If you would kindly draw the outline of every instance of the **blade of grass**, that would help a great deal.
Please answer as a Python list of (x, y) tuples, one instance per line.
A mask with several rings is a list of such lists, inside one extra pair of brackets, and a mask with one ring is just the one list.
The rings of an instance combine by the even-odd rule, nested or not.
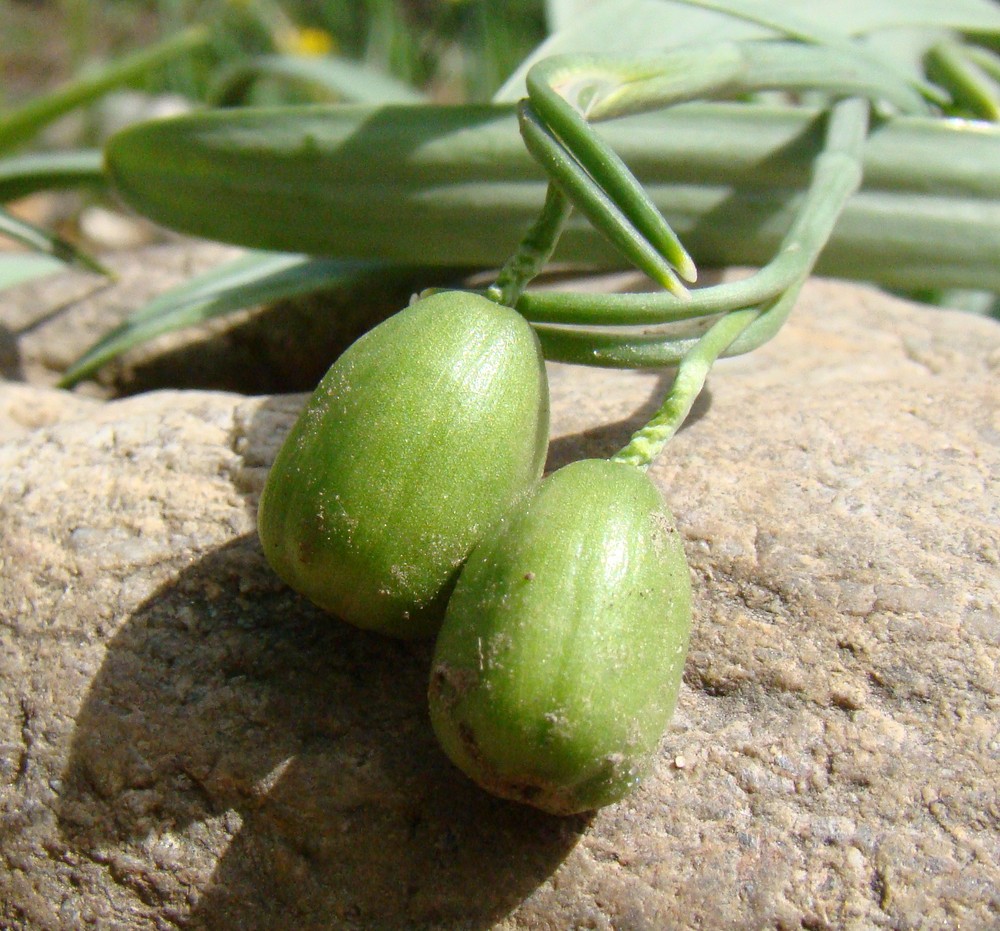
[(64, 262), (51, 256), (38, 253), (0, 253), (0, 291), (59, 271), (66, 267)]
[(95, 74), (78, 78), (58, 89), (35, 99), (18, 108), (0, 115), (0, 152), (4, 152), (28, 141), (52, 121), (76, 108), (96, 100), (111, 89), (141, 78), (179, 56), (186, 55), (207, 43), (208, 31), (200, 25), (108, 65)]
[(960, 108), (978, 118), (994, 121), (1000, 120), (1000, 82), (984, 69), (971, 57), (966, 54), (963, 45), (953, 41), (943, 41), (929, 50), (927, 58), (928, 71), (950, 90)]
[(103, 186), (105, 182), (103, 167), (103, 154), (98, 150), (78, 150), (65, 152), (37, 153), (0, 159), (0, 204), (40, 191), (87, 186)]
[(107, 362), (128, 350), (155, 337), (241, 309), (320, 290), (354, 286), (372, 276), (383, 276), (390, 271), (381, 263), (330, 259), (318, 259), (300, 255), (265, 253), (250, 253), (194, 278), (154, 299), (88, 349), (63, 375), (59, 386), (70, 387), (93, 374)]
[(6, 210), (0, 209), (0, 234), (29, 247), (39, 253), (49, 255), (58, 260), (103, 275), (109, 275), (108, 271), (94, 259), (65, 240), (13, 215)]

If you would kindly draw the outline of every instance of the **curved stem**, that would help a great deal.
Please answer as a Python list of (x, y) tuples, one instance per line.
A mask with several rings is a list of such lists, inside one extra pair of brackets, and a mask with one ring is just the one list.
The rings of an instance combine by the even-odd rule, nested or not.
[(753, 310), (734, 311), (720, 319), (685, 355), (681, 361), (671, 388), (655, 416), (642, 428), (634, 434), (627, 445), (611, 457), (612, 461), (630, 464), (645, 471), (680, 427), (702, 389), (712, 366), (724, 350), (760, 316), (760, 311)]
[[(823, 46), (780, 40), (752, 40), (690, 45), (660, 54), (630, 58), (577, 55), (553, 56), (536, 63), (525, 78), (530, 98), (535, 104), (541, 99), (546, 117), (554, 117), (553, 126), (559, 134), (578, 131), (581, 122), (597, 122), (697, 99), (716, 99), (765, 90), (800, 92), (815, 91), (835, 97), (859, 96), (876, 102), (885, 100), (905, 113), (926, 113), (929, 109), (924, 99), (904, 77), (870, 57)], [(563, 100), (563, 107), (546, 107), (555, 97)]]
[[(676, 377), (662, 405), (654, 416), (612, 459), (645, 470), (674, 435), (690, 411), (715, 361), (741, 339), (770, 339), (786, 320), (808, 275), (845, 202), (861, 181), (860, 160), (868, 124), (869, 108), (863, 100), (852, 99), (836, 104), (830, 115), (824, 149), (818, 160), (806, 205), (789, 234), (790, 245), (797, 244), (804, 252), (809, 246), (810, 258), (803, 263), (798, 279), (766, 309), (741, 309), (726, 314), (686, 351), (680, 360)], [(754, 326), (762, 330), (755, 337), (752, 333)], [(838, 189), (831, 187), (839, 181)]]
[[(725, 356), (739, 355), (761, 346), (775, 335), (791, 310), (791, 302), (778, 299), (806, 280), (829, 238), (845, 204), (858, 189), (862, 178), (861, 162), (868, 125), (869, 107), (866, 101), (853, 98), (834, 104), (828, 120), (822, 152), (817, 156), (809, 186), (800, 209), (772, 262), (748, 279), (692, 292), (690, 314), (665, 295), (618, 295), (601, 323), (659, 323), (752, 308), (761, 309), (777, 300), (777, 304), (754, 320), (722, 349)], [(616, 333), (539, 324), (535, 326), (548, 359), (599, 366), (632, 368), (674, 366), (698, 345), (698, 338), (673, 338), (662, 333)], [(556, 295), (525, 295), (516, 306), (530, 319)], [(555, 303), (554, 310), (564, 312), (563, 322), (572, 322), (572, 294)], [(632, 314), (626, 301), (646, 300), (645, 319)], [(661, 318), (654, 313), (665, 309)]]
[(694, 280), (697, 273), (693, 261), (652, 200), (615, 151), (595, 132), (590, 122), (659, 108), (685, 100), (776, 88), (791, 90), (816, 90), (839, 96), (862, 96), (876, 101), (886, 99), (904, 111), (923, 111), (927, 106), (917, 90), (895, 72), (862, 54), (822, 46), (775, 40), (719, 43), (684, 47), (660, 55), (628, 59), (593, 56), (556, 56), (537, 63), (525, 77), (529, 98), (519, 109), (521, 131), (526, 147), (568, 197), (621, 253), (668, 291), (685, 300), (689, 295), (679, 279)]

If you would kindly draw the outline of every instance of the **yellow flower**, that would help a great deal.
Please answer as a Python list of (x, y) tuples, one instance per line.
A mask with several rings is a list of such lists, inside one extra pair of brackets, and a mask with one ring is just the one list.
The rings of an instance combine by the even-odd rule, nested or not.
[(292, 54), (307, 57), (320, 57), (331, 53), (335, 48), (334, 38), (325, 30), (313, 27), (304, 27), (290, 30), (282, 36), (281, 44), (283, 51)]

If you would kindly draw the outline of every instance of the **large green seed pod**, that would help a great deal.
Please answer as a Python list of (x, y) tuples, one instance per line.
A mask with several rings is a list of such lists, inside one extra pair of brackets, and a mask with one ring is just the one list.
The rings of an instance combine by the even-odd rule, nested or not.
[(584, 459), (554, 473), (473, 551), (461, 573), (438, 638), (429, 687), (431, 721), (443, 749), (461, 769), (487, 790), (561, 815), (600, 807), (624, 797), (648, 768), (676, 703), (690, 630), (690, 579), (680, 537), (659, 492), (645, 474), (626, 464)]
[(376, 327), (350, 347), (328, 371), (280, 450), (260, 501), (258, 528), (267, 561), (286, 582), (322, 607), (359, 626), (402, 637), (430, 636), (437, 630), (460, 565), (485, 531), (539, 480), (546, 456), (548, 428), (548, 388), (539, 344), (530, 326), (515, 311), (466, 292), (443, 292), (421, 300)]

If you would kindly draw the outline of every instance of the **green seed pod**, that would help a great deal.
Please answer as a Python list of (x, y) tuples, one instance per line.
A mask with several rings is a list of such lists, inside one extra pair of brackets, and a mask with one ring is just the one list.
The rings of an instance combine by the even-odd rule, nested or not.
[(258, 529), (266, 557), (279, 576), (318, 605), (360, 627), (402, 637), (430, 636), (437, 630), (460, 565), (487, 529), (539, 480), (548, 446), (548, 391), (543, 358), (533, 330), (517, 312), (466, 292), (444, 292), (422, 299), (370, 331), (347, 350), (328, 371), (281, 448), (270, 473), (259, 506)]
[(588, 810), (617, 801), (635, 786), (649, 766), (676, 703), (690, 631), (690, 579), (680, 537), (659, 492), (645, 474), (626, 464), (584, 459), (554, 473), (473, 551), (462, 571), (438, 637), (429, 688), (431, 720), (442, 747), (452, 760), (487, 791), (559, 814)]

